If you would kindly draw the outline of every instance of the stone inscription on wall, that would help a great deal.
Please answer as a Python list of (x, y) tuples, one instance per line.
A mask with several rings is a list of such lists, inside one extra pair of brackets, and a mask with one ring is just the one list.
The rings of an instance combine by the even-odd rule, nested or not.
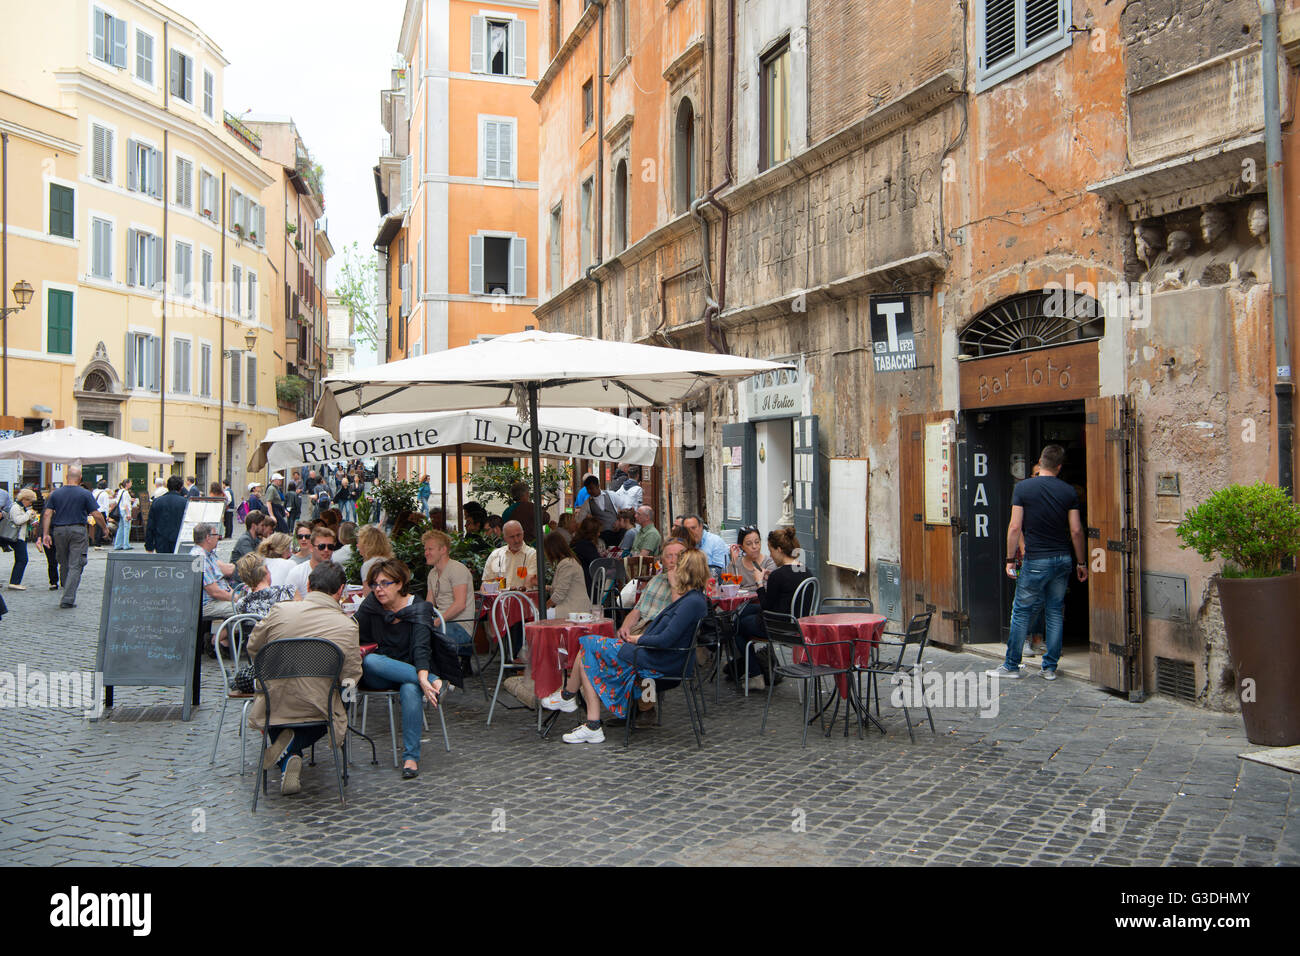
[(798, 181), (758, 199), (733, 215), (729, 254), (729, 307), (740, 307), (862, 273), (877, 265), (919, 254), (935, 246), (945, 125), (943, 115), (929, 117), (916, 125), (863, 149), (858, 149)]
[(1129, 94), (1129, 147), (1131, 163), (1141, 165), (1176, 156), (1213, 144), (1246, 135), (1262, 128), (1263, 118), (1260, 51), (1256, 48), (1242, 51)]

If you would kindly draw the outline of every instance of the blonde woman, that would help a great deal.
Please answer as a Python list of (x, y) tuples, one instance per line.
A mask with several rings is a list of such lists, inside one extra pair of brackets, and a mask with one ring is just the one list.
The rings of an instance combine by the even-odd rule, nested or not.
[(235, 602), (235, 614), (252, 614), (262, 617), (266, 615), (274, 604), (295, 599), (296, 591), (292, 585), (273, 585), (270, 572), (261, 554), (254, 553), (243, 556), (236, 564), (236, 573), (249, 590)]
[(271, 576), (271, 584), (276, 585), (284, 585), (297, 564), (290, 559), (294, 546), (294, 539), (286, 533), (277, 532), (260, 542), (255, 553), (264, 559), (265, 564)]
[(395, 557), (389, 537), (377, 525), (368, 525), (358, 531), (355, 548), (362, 557), (361, 580), (363, 597), (371, 593), (368, 582), (370, 569), (385, 561)]

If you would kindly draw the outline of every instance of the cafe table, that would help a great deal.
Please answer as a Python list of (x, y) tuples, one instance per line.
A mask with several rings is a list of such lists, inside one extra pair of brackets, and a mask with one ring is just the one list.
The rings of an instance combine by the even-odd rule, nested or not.
[[(815, 614), (799, 618), (798, 623), (813, 664), (838, 668), (867, 667), (871, 665), (874, 647), (881, 639), (887, 619), (883, 615), (867, 613)], [(840, 698), (848, 700), (850, 705), (871, 720), (883, 733), (883, 728), (867, 713), (866, 705), (850, 694), (849, 674), (840, 674), (836, 678)], [(795, 663), (802, 663), (805, 658), (802, 648), (795, 648), (793, 656)]]
[(525, 640), (528, 647), (528, 665), (538, 699), (547, 697), (561, 688), (561, 650), (566, 657), (565, 664), (571, 667), (581, 652), (580, 640), (582, 636), (592, 634), (613, 639), (616, 635), (613, 621), (602, 617), (589, 622), (580, 623), (562, 619), (533, 621), (526, 624), (524, 630)]
[[(482, 618), (491, 622), (491, 615), (492, 609), (498, 597), (506, 592), (499, 591), (491, 593), (480, 591), (476, 594), (481, 600)], [(521, 610), (518, 602), (512, 601), (508, 604), (507, 617), (507, 625), (519, 624), (523, 617), (526, 612), (531, 620), (534, 615), (534, 611)], [(539, 600), (539, 593), (536, 589), (531, 591), (513, 593), (523, 593), (531, 602), (534, 610)]]

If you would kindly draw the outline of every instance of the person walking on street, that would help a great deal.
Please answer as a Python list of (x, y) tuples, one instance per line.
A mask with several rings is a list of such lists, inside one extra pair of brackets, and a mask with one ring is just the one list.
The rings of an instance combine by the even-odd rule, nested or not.
[(31, 489), (35, 495), (35, 509), (39, 519), (31, 524), (31, 540), (46, 558), (49, 586), (50, 591), (59, 590), (61, 586), (55, 548), (45, 548), (39, 516), (43, 514), (46, 498), (37, 484), (33, 483)]
[(129, 543), (135, 501), (131, 493), (131, 482), (129, 478), (120, 482), (115, 501), (115, 505), (117, 512), (117, 529), (113, 546), (113, 551), (126, 550), (132, 550)]
[(14, 554), (14, 564), (9, 585), (10, 590), (25, 590), (22, 580), (28, 560), (27, 540), (33, 523), (39, 521), (39, 516), (32, 508), (36, 501), (36, 493), (30, 489), (24, 488), (19, 491), (11, 502), (6, 513), (0, 521), (0, 537), (7, 541)]
[[(1064, 601), (1072, 566), (1078, 581), (1087, 581), (1085, 537), (1078, 494), (1072, 486), (1058, 477), (1066, 455), (1061, 445), (1051, 444), (1044, 448), (1039, 460), (1040, 475), (1020, 482), (1013, 491), (1011, 516), (1007, 532), (1006, 575), (1017, 580), (1004, 665), (989, 672), (1012, 680), (1021, 677), (1021, 656), (1028, 631), (1041, 609), (1045, 615), (1046, 649), (1042, 660), (1041, 677), (1054, 681), (1062, 649)], [(1023, 545), (1024, 558), (1017, 572), (1017, 556)]]
[[(93, 494), (99, 511), (107, 517), (109, 513), (113, 496), (109, 491), (106, 479), (99, 479)], [(108, 542), (107, 524), (103, 530), (97, 528), (92, 532), (93, 544), (96, 550), (100, 550)]]
[(270, 509), (268, 513), (275, 519), (276, 525), (275, 531), (287, 532), (289, 528), (287, 521), (287, 513), (283, 494), (284, 480), (284, 475), (278, 472), (272, 475), (271, 481), (266, 490), (265, 502)]
[(153, 553), (174, 554), (189, 499), (182, 491), (182, 480), (180, 476), (172, 475), (167, 480), (165, 493), (153, 501), (150, 507), (146, 523), (145, 546), (147, 551)]
[(227, 503), (224, 515), (224, 537), (228, 539), (233, 536), (234, 521), (236, 506), (235, 499), (228, 480), (223, 480), (220, 484), (220, 496), (224, 496)]
[(73, 465), (66, 469), (66, 484), (55, 490), (47, 501), (43, 516), (42, 536), (45, 547), (55, 547), (64, 591), (60, 603), (61, 608), (75, 608), (76, 596), (89, 547), (87, 523), (89, 518), (102, 531), (106, 530), (106, 522), (91, 493), (80, 485), (82, 474), (80, 467)]

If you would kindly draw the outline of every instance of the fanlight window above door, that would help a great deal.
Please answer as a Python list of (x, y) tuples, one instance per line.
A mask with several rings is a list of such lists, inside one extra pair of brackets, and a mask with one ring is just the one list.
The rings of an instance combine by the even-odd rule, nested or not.
[(1101, 338), (1104, 334), (1105, 317), (1100, 303), (1091, 296), (1078, 293), (1069, 288), (1020, 294), (1004, 299), (980, 313), (958, 335), (961, 355), (976, 357), (1016, 352)]

